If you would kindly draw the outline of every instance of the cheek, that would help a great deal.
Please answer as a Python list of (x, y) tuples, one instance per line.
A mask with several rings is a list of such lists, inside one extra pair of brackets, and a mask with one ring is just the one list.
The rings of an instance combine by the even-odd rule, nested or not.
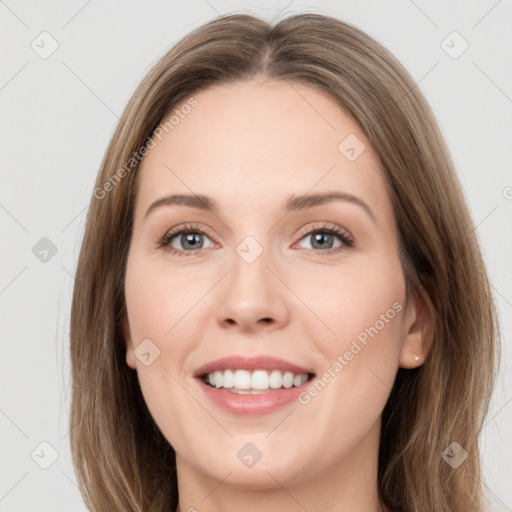
[(376, 336), (398, 338), (401, 328), (401, 312), (404, 308), (405, 284), (400, 264), (390, 258), (376, 262), (361, 260), (352, 265), (341, 265), (337, 268), (321, 269), (307, 272), (308, 282), (302, 285), (296, 278), (294, 288), (314, 315), (309, 314), (308, 318), (317, 318), (322, 327), (321, 336), (314, 337), (319, 341), (323, 339), (329, 352), (345, 348), (347, 343), (356, 338), (363, 342)]
[(128, 263), (125, 285), (125, 293), (131, 332), (135, 347), (142, 339), (151, 338), (162, 351), (172, 338), (174, 352), (179, 354), (182, 336), (177, 335), (189, 319), (188, 312), (193, 313), (194, 306), (204, 293), (204, 282), (199, 279), (194, 279), (192, 274), (184, 274), (180, 271), (163, 267), (150, 261), (139, 260), (135, 258)]
[[(179, 273), (171, 275), (147, 261), (139, 260), (132, 256), (128, 263), (125, 284), (125, 292), (131, 336), (135, 350), (138, 379), (147, 406), (155, 422), (170, 444), (183, 450), (183, 442), (195, 427), (192, 421), (188, 420), (191, 411), (197, 411), (197, 402), (182, 389), (188, 377), (183, 372), (187, 356), (193, 345), (193, 338), (189, 333), (187, 312), (200, 295), (191, 287), (176, 289), (179, 279)], [(150, 352), (150, 364), (146, 364), (137, 354)], [(145, 346), (144, 351), (136, 349), (144, 340)]]
[(314, 337), (317, 352), (323, 354), (324, 372), (317, 376), (317, 385), (309, 387), (301, 403), (310, 403), (314, 407), (326, 405), (329, 411), (326, 415), (335, 423), (345, 427), (347, 432), (356, 433), (351, 422), (357, 418), (360, 424), (371, 424), (381, 412), (389, 395), (398, 368), (403, 332), (403, 321), (405, 309), (405, 284), (400, 263), (391, 258), (380, 259), (378, 264), (368, 262), (332, 273), (323, 280), (317, 281), (322, 287), (308, 297), (316, 302), (310, 306), (320, 313), (321, 318), (333, 333), (324, 328), (324, 335)]
[(310, 332), (309, 337), (315, 345), (314, 351), (322, 356), (324, 373), (316, 376), (321, 382), (304, 397), (305, 402), (321, 393), (325, 399), (319, 399), (332, 408), (331, 414), (341, 420), (346, 419), (344, 411), (336, 409), (341, 396), (344, 403), (344, 410), (364, 414), (360, 404), (364, 404), (365, 411), (369, 414), (368, 421), (373, 421), (383, 408), (391, 389), (398, 368), (403, 334), (403, 321), (405, 309), (405, 284), (400, 263), (390, 258), (379, 260), (378, 265), (367, 262), (345, 268), (341, 267), (334, 272), (315, 276), (315, 286), (307, 291), (308, 304), (321, 320), (315, 333)]

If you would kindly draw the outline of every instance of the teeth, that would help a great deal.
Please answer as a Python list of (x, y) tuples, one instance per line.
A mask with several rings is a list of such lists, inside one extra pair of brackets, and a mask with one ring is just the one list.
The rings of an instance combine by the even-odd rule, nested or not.
[(234, 373), (230, 370), (225, 370), (223, 377), (221, 372), (219, 372), (221, 375), (222, 380), (221, 381), (221, 385), (226, 388), (230, 388), (234, 387)]
[(289, 371), (283, 372), (279, 370), (272, 370), (270, 373), (266, 370), (256, 370), (252, 373), (246, 370), (229, 370), (216, 371), (209, 374), (204, 380), (213, 387), (230, 389), (234, 392), (238, 392), (242, 394), (256, 394), (264, 390), (276, 390), (283, 387), (287, 389), (299, 386), (305, 383), (308, 378), (308, 374), (295, 374)]
[(251, 388), (258, 390), (264, 390), (269, 388), (269, 376), (267, 372), (263, 370), (257, 370), (252, 374), (251, 381)]

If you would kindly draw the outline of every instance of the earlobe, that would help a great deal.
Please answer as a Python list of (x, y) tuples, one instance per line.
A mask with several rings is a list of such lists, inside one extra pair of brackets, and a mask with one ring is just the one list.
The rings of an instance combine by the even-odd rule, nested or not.
[(425, 361), (431, 349), (433, 338), (432, 334), (433, 330), (433, 317), (425, 301), (420, 298), (416, 293), (407, 308), (405, 315), (404, 330), (405, 334), (403, 339), (400, 360), (400, 367), (410, 369), (421, 366)]
[(122, 330), (126, 348), (126, 362), (128, 366), (132, 369), (136, 369), (136, 364), (135, 360), (133, 344), (130, 332), (128, 321), (126, 315), (122, 321)]

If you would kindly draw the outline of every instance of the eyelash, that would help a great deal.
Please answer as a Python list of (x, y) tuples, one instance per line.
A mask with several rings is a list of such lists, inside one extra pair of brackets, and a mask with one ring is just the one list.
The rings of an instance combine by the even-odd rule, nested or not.
[[(338, 237), (344, 245), (340, 247), (324, 250), (310, 249), (304, 249), (309, 253), (319, 253), (326, 256), (338, 253), (354, 246), (354, 239), (347, 233), (339, 228), (323, 224), (320, 226), (302, 231), (300, 240), (308, 235), (315, 233), (325, 233)], [(157, 240), (156, 244), (156, 248), (165, 250), (173, 255), (180, 256), (193, 256), (203, 249), (198, 249), (194, 251), (183, 251), (169, 248), (169, 244), (176, 235), (195, 233), (205, 235), (211, 238), (208, 232), (193, 224), (188, 224), (178, 229), (167, 232), (162, 238)]]

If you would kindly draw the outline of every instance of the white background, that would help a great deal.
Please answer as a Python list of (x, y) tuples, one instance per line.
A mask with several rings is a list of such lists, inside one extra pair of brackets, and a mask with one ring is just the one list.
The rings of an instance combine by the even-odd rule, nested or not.
[[(216, 0), (162, 1), (66, 0), (43, 2), (10, 0), (0, 3), (0, 106), (1, 182), (0, 191), (1, 261), (0, 270), (1, 344), (0, 371), (0, 511), (84, 511), (69, 455), (69, 401), (70, 393), (68, 331), (73, 278), (89, 200), (102, 157), (120, 115), (134, 89), (155, 61), (189, 31), (220, 14), (243, 12), (269, 17), (308, 11), (331, 15), (355, 24), (386, 46), (407, 68), (433, 108), (452, 153), (483, 247), (501, 316), (503, 335), (503, 361), (498, 385), (483, 435), (484, 479), (498, 511), (512, 510), (512, 380), (510, 370), (512, 343), (512, 153), (512, 4), (510, 0), (452, 1), (401, 0), (383, 3), (377, 0), (304, 3), (293, 1), (240, 2)], [(457, 60), (450, 57), (440, 44), (455, 30), (469, 43), (469, 47)], [(30, 47), (45, 30), (59, 43), (56, 51), (45, 60)], [(32, 248), (43, 237), (50, 238), (58, 252), (44, 264), (32, 253)], [(40, 442), (48, 442), (59, 454), (49, 469), (42, 469), (30, 456), (35, 449), (40, 462), (50, 462), (51, 449)]]

